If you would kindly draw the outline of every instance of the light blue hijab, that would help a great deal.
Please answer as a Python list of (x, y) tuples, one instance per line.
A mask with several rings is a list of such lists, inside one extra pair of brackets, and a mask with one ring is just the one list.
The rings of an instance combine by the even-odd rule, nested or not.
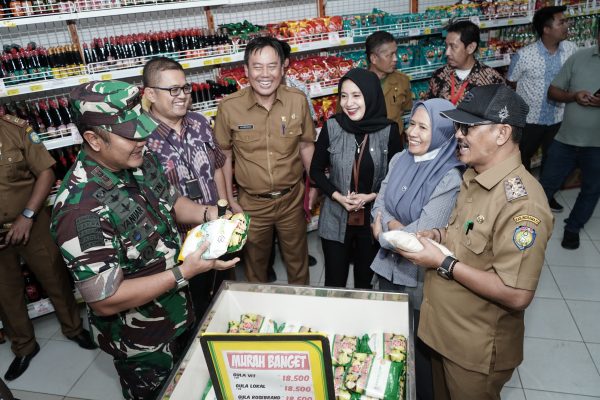
[(389, 177), (384, 199), (386, 210), (404, 225), (408, 225), (419, 217), (424, 206), (428, 203), (432, 193), (444, 176), (453, 168), (464, 167), (462, 163), (456, 157), (457, 142), (454, 135), (455, 131), (452, 121), (441, 116), (439, 112), (455, 109), (454, 105), (447, 100), (437, 98), (424, 101), (419, 101), (414, 104), (411, 114), (411, 119), (418, 107), (423, 107), (429, 115), (432, 134), (431, 143), (427, 153), (439, 149), (437, 155), (431, 160), (416, 162), (413, 154), (406, 151), (400, 155), (393, 168), (389, 173)]

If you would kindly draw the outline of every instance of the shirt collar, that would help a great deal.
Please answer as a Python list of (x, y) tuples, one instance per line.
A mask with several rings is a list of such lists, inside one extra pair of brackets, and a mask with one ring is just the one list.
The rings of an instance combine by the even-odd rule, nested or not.
[[(248, 90), (248, 94), (246, 97), (247, 101), (246, 106), (248, 110), (257, 105), (261, 106), (260, 105), (257, 100), (253, 90), (251, 86), (249, 86), (243, 90)], [(282, 92), (283, 88), (281, 83), (277, 88), (276, 92), (276, 96), (274, 102), (277, 101), (283, 103), (282, 98)]]
[[(160, 119), (150, 110), (149, 112), (154, 119), (160, 123), (155, 131), (165, 139), (169, 135), (175, 130)], [(189, 112), (187, 112), (182, 121), (182, 131), (185, 132), (190, 124), (189, 117)]]
[(413, 160), (417, 163), (419, 162), (428, 161), (433, 159), (437, 156), (441, 149), (439, 146), (438, 148), (419, 156), (415, 155)]
[(519, 151), (481, 174), (477, 174), (471, 167), (469, 170), (470, 174), (464, 173), (468, 178), (473, 179), (473, 178), (483, 187), (488, 190), (492, 188), (505, 178), (509, 173), (517, 168), (521, 165), (521, 157)]
[(537, 40), (538, 47), (544, 56), (549, 56), (547, 57), (553, 56), (560, 53), (564, 51), (564, 41), (560, 42), (555, 53), (550, 53), (548, 49), (546, 48), (541, 39)]

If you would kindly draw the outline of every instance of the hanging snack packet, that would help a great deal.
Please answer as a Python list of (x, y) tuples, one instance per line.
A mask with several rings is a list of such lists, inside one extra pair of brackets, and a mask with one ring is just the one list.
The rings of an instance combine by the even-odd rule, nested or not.
[(333, 365), (338, 366), (346, 366), (351, 362), (351, 358), (357, 346), (358, 340), (357, 336), (335, 335), (331, 341), (332, 350), (331, 352)]
[(333, 368), (333, 379), (335, 395), (335, 400), (352, 400), (352, 395), (345, 386), (344, 382), (345, 374), (345, 368), (342, 366), (338, 366)]

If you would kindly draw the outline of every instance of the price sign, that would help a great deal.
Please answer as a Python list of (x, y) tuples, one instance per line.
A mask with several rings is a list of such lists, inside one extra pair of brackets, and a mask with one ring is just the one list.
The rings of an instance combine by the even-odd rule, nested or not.
[(44, 88), (42, 84), (35, 84), (30, 86), (30, 91), (33, 92), (40, 91)]
[(431, 28), (424, 28), (423, 33), (426, 35), (430, 35), (432, 33)]
[(507, 21), (507, 25), (512, 25), (516, 22), (512, 19), (508, 19)]
[(15, 88), (12, 88), (7, 90), (7, 95), (10, 96), (18, 95), (20, 93), (19, 89)]
[(311, 96), (319, 96), (323, 94), (322, 86), (321, 86), (320, 82), (314, 82), (310, 84), (309, 89)]
[(223, 58), (223, 62), (227, 63), (232, 62), (232, 58), (228, 56), (224, 57)]
[(346, 45), (348, 43), (348, 39), (340, 39), (339, 44), (342, 45)]
[(243, 399), (264, 398), (286, 400), (334, 400), (333, 380), (328, 338), (320, 335), (288, 334), (267, 335), (269, 334), (247, 335), (202, 334), (201, 343), (214, 388), (218, 398), (231, 399)]
[(15, 27), (17, 26), (15, 22), (13, 21), (3, 21), (2, 24), (4, 27)]
[(110, 73), (104, 73), (106, 74), (101, 74), (100, 78), (102, 79), (100, 80), (111, 80), (112, 78), (112, 74)]
[(79, 79), (79, 83), (81, 84), (89, 82), (90, 78), (89, 80), (89, 77), (84, 77)]
[(298, 52), (299, 48), (298, 50), (298, 46), (291, 46), (291, 52)]
[(204, 65), (207, 66), (212, 65), (214, 64), (214, 60), (212, 59), (208, 59), (204, 61)]
[(408, 36), (412, 37), (415, 36), (419, 36), (421, 34), (421, 30), (418, 28), (412, 28), (408, 30)]
[(221, 64), (223, 61), (221, 57), (216, 58), (214, 60), (214, 64)]
[(188, 63), (181, 63), (182, 68), (186, 69), (190, 68), (190, 64)]

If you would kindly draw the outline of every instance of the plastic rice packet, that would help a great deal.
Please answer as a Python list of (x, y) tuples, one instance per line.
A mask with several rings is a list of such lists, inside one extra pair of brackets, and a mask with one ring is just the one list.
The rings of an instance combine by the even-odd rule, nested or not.
[(202, 259), (215, 259), (227, 253), (239, 251), (244, 245), (246, 241), (250, 222), (250, 217), (243, 213), (239, 213), (227, 218), (221, 218), (201, 224), (188, 232), (178, 257), (178, 261), (184, 261), (187, 256), (197, 250), (202, 243), (208, 240), (210, 244), (209, 248), (202, 254)]

